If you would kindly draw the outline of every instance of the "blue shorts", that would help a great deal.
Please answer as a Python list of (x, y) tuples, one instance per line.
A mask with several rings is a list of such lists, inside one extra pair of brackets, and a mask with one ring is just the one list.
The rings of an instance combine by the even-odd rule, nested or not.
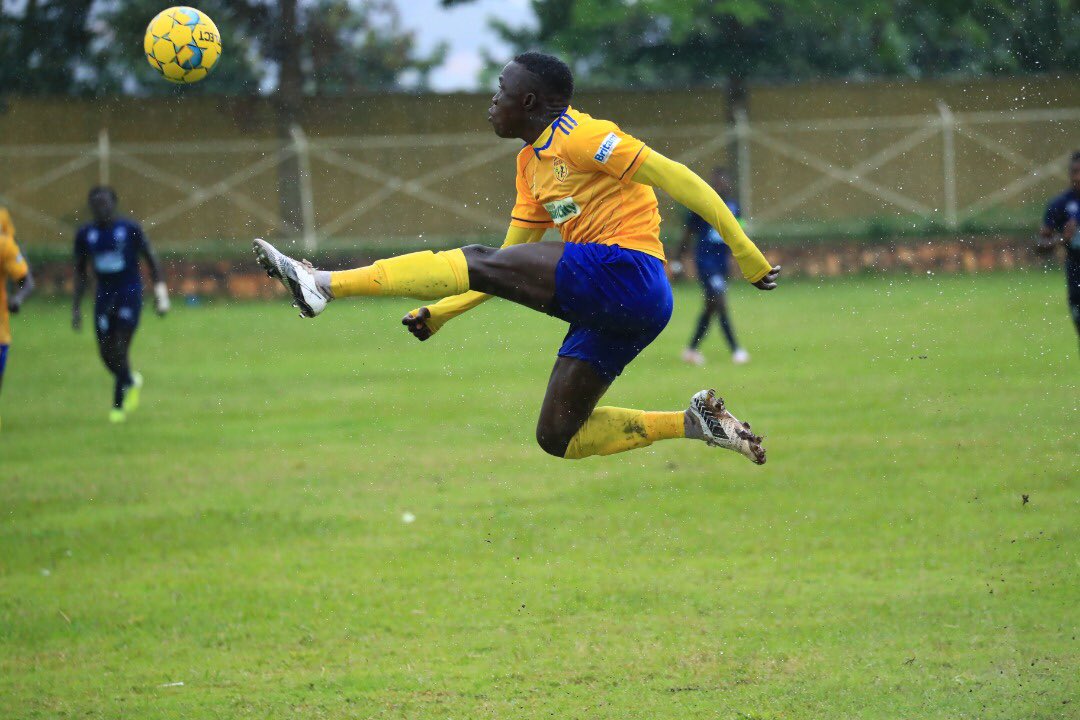
[(727, 288), (728, 264), (728, 254), (721, 255), (698, 255), (697, 260), (697, 274), (706, 296), (713, 296), (725, 293)]
[(580, 359), (591, 363), (605, 380), (612, 382), (631, 361), (661, 333), (671, 317), (673, 305), (672, 293), (662, 261), (650, 255), (612, 245), (566, 243), (562, 257), (556, 268), (555, 308), (551, 314), (571, 324), (558, 355)]
[(4, 372), (6, 365), (9, 350), (9, 346), (7, 345), (0, 344), (0, 376), (2, 376)]
[(95, 329), (99, 336), (107, 334), (118, 328), (124, 327), (133, 333), (139, 322), (142, 305), (142, 286), (128, 286), (116, 289), (110, 288), (99, 288), (95, 304)]

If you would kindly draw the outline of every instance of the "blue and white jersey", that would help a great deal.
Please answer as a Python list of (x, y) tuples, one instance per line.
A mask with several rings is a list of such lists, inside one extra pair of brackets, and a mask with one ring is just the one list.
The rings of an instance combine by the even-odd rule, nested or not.
[(139, 256), (145, 246), (144, 234), (140, 226), (131, 220), (121, 218), (107, 224), (88, 224), (79, 229), (75, 242), (75, 256), (84, 255), (90, 259), (98, 281), (99, 292), (141, 288), (142, 284), (139, 269)]
[[(727, 262), (731, 255), (731, 251), (718, 231), (697, 214), (691, 212), (687, 214), (686, 226), (691, 230), (696, 242), (696, 259), (699, 267), (720, 264), (726, 269)], [(739, 204), (734, 200), (724, 200), (728, 207), (737, 219), (741, 214)]]
[[(1080, 194), (1074, 189), (1070, 189), (1050, 201), (1044, 217), (1044, 224), (1056, 232), (1062, 232), (1068, 222), (1072, 220), (1080, 224)], [(1066, 238), (1067, 244), (1067, 265), (1075, 272), (1080, 272), (1080, 229), (1070, 238)]]

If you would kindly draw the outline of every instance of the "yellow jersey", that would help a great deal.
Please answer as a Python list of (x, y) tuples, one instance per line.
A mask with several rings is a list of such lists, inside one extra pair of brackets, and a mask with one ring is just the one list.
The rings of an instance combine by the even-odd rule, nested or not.
[(517, 156), (516, 190), (517, 198), (511, 217), (511, 225), (528, 228), (557, 227), (565, 242), (616, 245), (665, 259), (659, 235), (660, 218), (656, 196), (651, 186), (632, 182), (632, 177), (651, 152), (650, 148), (609, 121), (596, 119), (569, 106), (540, 136), (536, 142), (523, 148)]
[(19, 281), (27, 276), (28, 266), (21, 252), (14, 239), (14, 229), (9, 212), (4, 208), (0, 208), (0, 345), (8, 345), (11, 341), (11, 337), (7, 299), (7, 280)]

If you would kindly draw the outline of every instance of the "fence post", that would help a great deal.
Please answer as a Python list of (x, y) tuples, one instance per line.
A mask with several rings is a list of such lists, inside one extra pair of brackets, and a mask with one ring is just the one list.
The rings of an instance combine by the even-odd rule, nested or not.
[(298, 161), (301, 208), (303, 227), (303, 241), (306, 252), (314, 252), (317, 248), (317, 236), (314, 221), (314, 204), (310, 168), (309, 145), (306, 136), (299, 125), (294, 125), (289, 129), (293, 140), (294, 150)]
[(109, 163), (110, 159), (110, 140), (107, 128), (102, 128), (99, 132), (97, 153), (99, 162), (99, 185), (108, 185), (110, 181)]
[(943, 145), (944, 199), (944, 209), (946, 224), (949, 229), (955, 230), (958, 225), (957, 190), (955, 147), (955, 117), (951, 110), (943, 101), (939, 100), (937, 104), (942, 129)]
[(739, 202), (741, 214), (744, 218), (751, 218), (751, 189), (750, 124), (746, 110), (741, 107), (735, 110), (735, 131), (737, 143), (737, 155), (738, 175), (737, 179)]

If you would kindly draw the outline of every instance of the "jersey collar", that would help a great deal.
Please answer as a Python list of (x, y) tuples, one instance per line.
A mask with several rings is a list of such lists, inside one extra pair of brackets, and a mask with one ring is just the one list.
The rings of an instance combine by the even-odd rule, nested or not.
[(532, 148), (535, 155), (539, 160), (541, 151), (547, 150), (552, 144), (556, 135), (556, 131), (560, 131), (565, 135), (569, 135), (572, 129), (578, 125), (577, 121), (569, 114), (572, 110), (572, 107), (568, 106), (540, 135), (536, 141), (532, 144)]

